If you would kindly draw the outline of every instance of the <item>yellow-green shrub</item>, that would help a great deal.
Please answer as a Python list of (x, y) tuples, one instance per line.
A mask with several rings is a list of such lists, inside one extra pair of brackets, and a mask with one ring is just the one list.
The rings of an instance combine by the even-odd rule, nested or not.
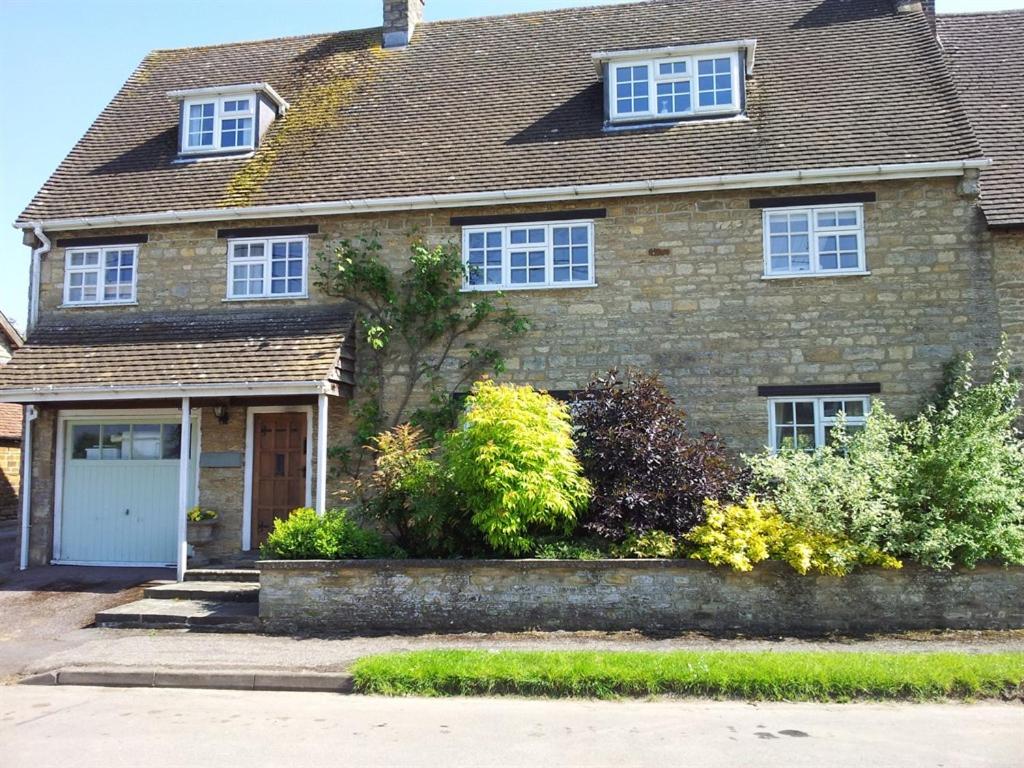
[(724, 504), (711, 500), (705, 503), (706, 522), (683, 536), (692, 546), (689, 557), (717, 565), (727, 565), (739, 571), (749, 571), (758, 562), (769, 559), (785, 561), (802, 575), (811, 572), (841, 576), (846, 574), (859, 565), (876, 565), (889, 568), (900, 568), (902, 563), (877, 549), (858, 544), (847, 539), (800, 528), (784, 520), (773, 506), (749, 497), (741, 504)]

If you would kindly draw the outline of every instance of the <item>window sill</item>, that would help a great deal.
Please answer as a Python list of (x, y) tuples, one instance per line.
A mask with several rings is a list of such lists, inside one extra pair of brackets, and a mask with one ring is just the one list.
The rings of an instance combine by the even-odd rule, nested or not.
[(280, 301), (287, 300), (304, 300), (309, 298), (309, 294), (303, 293), (304, 294), (286, 295), (261, 296), (227, 297), (221, 301), (227, 303), (246, 302)]
[(750, 118), (744, 113), (733, 110), (727, 112), (715, 112), (673, 117), (647, 117), (636, 119), (609, 118), (602, 129), (606, 132), (616, 132), (646, 129), (667, 128), (689, 124), (700, 124), (710, 122), (746, 121)]
[(860, 277), (869, 276), (872, 274), (870, 270), (862, 271), (846, 271), (790, 274), (766, 275), (762, 275), (761, 280), (793, 280), (813, 278), (831, 278)]
[(553, 285), (522, 285), (506, 286), (484, 287), (464, 287), (459, 290), (463, 293), (492, 293), (513, 291), (568, 290), (583, 288), (597, 288), (597, 282), (589, 283), (576, 283)]
[(138, 302), (136, 299), (131, 301), (120, 301), (80, 303), (63, 303), (57, 307), (60, 309), (94, 308), (113, 307), (138, 306)]
[(254, 156), (256, 150), (252, 149), (242, 149), (244, 150), (198, 152), (194, 153), (182, 153), (171, 162), (175, 164), (188, 164), (206, 161), (232, 159), (248, 159)]

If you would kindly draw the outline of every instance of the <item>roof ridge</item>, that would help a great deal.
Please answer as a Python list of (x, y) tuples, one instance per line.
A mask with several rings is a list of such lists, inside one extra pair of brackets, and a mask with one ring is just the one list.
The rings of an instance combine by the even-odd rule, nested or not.
[(953, 12), (948, 12), (937, 14), (936, 18), (941, 20), (955, 18), (980, 17), (1001, 16), (1019, 14), (1024, 16), (1024, 8), (1016, 8), (1014, 9), (1004, 9), (988, 11), (975, 11)]
[(668, 4), (675, 0), (610, 0), (610, 2), (589, 4), (590, 5), (530, 11), (525, 11), (503, 14), (490, 14), (420, 22), (422, 26), (433, 26), (463, 22), (520, 18), (548, 15), (554, 15), (573, 12), (583, 12), (603, 10), (611, 8), (620, 8), (626, 6), (636, 6)]
[(288, 41), (332, 37), (342, 34), (350, 34), (354, 36), (360, 33), (366, 33), (382, 28), (380, 27), (362, 27), (364, 28), (348, 29), (266, 38), (234, 41), (228, 42), (170, 48), (159, 48), (151, 49), (147, 55), (187, 52), (252, 45), (284, 42)]

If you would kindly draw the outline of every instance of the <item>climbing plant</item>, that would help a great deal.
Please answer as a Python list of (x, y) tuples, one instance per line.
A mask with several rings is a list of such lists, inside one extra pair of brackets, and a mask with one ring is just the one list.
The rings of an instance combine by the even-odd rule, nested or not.
[[(452, 426), (456, 413), (454, 394), (465, 389), (484, 373), (502, 373), (505, 363), (502, 351), (511, 340), (527, 332), (530, 322), (520, 313), (502, 301), (502, 294), (463, 291), (466, 270), (458, 247), (450, 243), (430, 246), (418, 237), (410, 238), (408, 259), (396, 268), (386, 261), (377, 232), (351, 240), (346, 239), (320, 254), (315, 268), (317, 286), (327, 294), (347, 300), (357, 308), (360, 335), (358, 393), (355, 408), (357, 427), (352, 445), (332, 447), (332, 455), (349, 474), (358, 477), (364, 467), (366, 447), (377, 433), (408, 421), (418, 423), (431, 437)], [(429, 406), (414, 396), (421, 391), (428, 397)]]

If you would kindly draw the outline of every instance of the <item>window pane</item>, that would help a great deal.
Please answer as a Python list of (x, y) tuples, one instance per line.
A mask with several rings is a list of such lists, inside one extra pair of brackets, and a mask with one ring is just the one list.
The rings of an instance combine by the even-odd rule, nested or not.
[(642, 65), (640, 66), (624, 66), (616, 67), (616, 107), (618, 112), (624, 114), (647, 112), (649, 108), (648, 66)]
[(164, 424), (162, 428), (162, 440), (161, 457), (164, 459), (180, 459), (181, 437), (181, 424)]
[(72, 459), (100, 459), (100, 429), (98, 425), (73, 425), (72, 430)]
[(131, 437), (131, 426), (123, 425), (103, 425), (101, 432), (101, 450), (103, 459), (125, 459), (130, 457)]
[(810, 402), (796, 402), (795, 407), (796, 419), (798, 424), (814, 424), (814, 403)]
[(792, 403), (782, 402), (777, 402), (774, 404), (775, 412), (775, 419), (777, 424), (794, 424), (794, 409)]
[(161, 424), (138, 424), (132, 426), (131, 443), (131, 459), (159, 459), (161, 455)]

